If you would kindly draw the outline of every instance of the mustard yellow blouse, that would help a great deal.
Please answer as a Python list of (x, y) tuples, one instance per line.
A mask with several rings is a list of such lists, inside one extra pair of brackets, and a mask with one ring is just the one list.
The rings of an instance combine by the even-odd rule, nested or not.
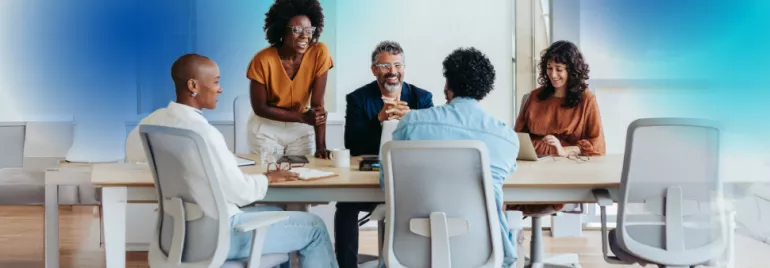
[(282, 65), (277, 48), (271, 46), (263, 49), (254, 56), (249, 65), (246, 76), (250, 79), (265, 85), (267, 89), (267, 103), (271, 106), (285, 108), (294, 111), (304, 112), (310, 101), (311, 89), (314, 80), (319, 76), (333, 67), (333, 62), (327, 46), (324, 43), (318, 42), (309, 47), (305, 53), (299, 68), (293, 80), (290, 79)]

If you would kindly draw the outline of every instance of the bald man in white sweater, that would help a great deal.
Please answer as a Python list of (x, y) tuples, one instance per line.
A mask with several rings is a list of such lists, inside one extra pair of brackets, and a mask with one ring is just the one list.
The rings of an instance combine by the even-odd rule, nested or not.
[[(221, 133), (206, 120), (201, 113), (201, 109), (215, 109), (218, 95), (222, 92), (219, 82), (219, 69), (215, 62), (204, 56), (193, 54), (188, 54), (179, 58), (172, 66), (171, 74), (175, 84), (177, 99), (166, 107), (157, 110), (141, 121), (139, 125), (158, 125), (192, 130), (201, 135), (216, 159), (212, 164), (225, 197), (232, 227), (255, 218), (263, 217), (282, 209), (271, 206), (257, 206), (243, 207), (265, 198), (269, 183), (297, 179), (297, 174), (285, 171), (271, 172), (264, 174), (244, 174), (238, 167), (236, 158), (229, 150)], [(299, 252), (300, 259), (304, 267), (338, 267), (335, 259), (330, 237), (324, 223), (320, 217), (306, 212), (279, 212), (289, 216), (289, 219), (272, 225), (268, 231), (264, 244), (263, 254)], [(253, 232), (240, 232), (233, 230), (231, 240), (228, 260), (234, 260), (248, 258), (252, 240)], [(129, 162), (147, 162), (137, 127), (130, 134), (126, 142), (126, 157)], [(214, 204), (199, 204), (204, 211)]]

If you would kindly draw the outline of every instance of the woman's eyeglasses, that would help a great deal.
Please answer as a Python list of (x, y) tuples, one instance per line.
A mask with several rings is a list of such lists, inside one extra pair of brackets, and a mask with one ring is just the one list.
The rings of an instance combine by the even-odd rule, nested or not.
[[(581, 163), (586, 162), (590, 160), (590, 156), (585, 155), (581, 155), (578, 153), (573, 153), (575, 152), (568, 154), (565, 158), (573, 161), (577, 163)], [(561, 159), (561, 157), (557, 156), (552, 156), (553, 161), (559, 161), (556, 159)]]
[(308, 35), (311, 36), (313, 35), (316, 29), (316, 27), (310, 26), (312, 27), (293, 26), (287, 26), (287, 28), (291, 29), (292, 33), (296, 35), (301, 35), (303, 32)]
[(577, 153), (573, 153), (568, 155), (567, 158), (568, 159), (578, 162), (583, 162), (588, 161), (590, 160), (590, 156), (585, 155), (581, 155)]

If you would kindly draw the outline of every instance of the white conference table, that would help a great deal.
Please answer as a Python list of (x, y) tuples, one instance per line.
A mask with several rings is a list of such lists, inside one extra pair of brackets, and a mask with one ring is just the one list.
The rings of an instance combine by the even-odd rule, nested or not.
[[(601, 157), (592, 157), (587, 161), (574, 160), (565, 158), (550, 158), (537, 161), (517, 161), (517, 169), (504, 183), (504, 202), (522, 204), (567, 203), (595, 203), (592, 189), (607, 189), (613, 199), (617, 201), (623, 162), (623, 155), (608, 155)], [(157, 202), (153, 178), (147, 164), (110, 163), (90, 165), (91, 173), (91, 183), (101, 191), (101, 205), (103, 221), (105, 254), (107, 267), (125, 267), (126, 257), (126, 211), (128, 203), (153, 203)], [(266, 197), (260, 202), (295, 203), (364, 202), (384, 202), (384, 194), (379, 185), (379, 172), (357, 170), (360, 158), (352, 158), (350, 168), (333, 168), (330, 160), (312, 159), (306, 167), (335, 172), (339, 176), (312, 181), (299, 181), (276, 183), (271, 184)], [(741, 177), (730, 179), (729, 185), (749, 185), (757, 182), (756, 178)], [(247, 173), (264, 173), (264, 168), (258, 166), (247, 166), (240, 168)], [(255, 155), (241, 155), (246, 158), (257, 159)], [(83, 169), (83, 164), (68, 167)], [(67, 169), (69, 164), (63, 164), (59, 169)]]

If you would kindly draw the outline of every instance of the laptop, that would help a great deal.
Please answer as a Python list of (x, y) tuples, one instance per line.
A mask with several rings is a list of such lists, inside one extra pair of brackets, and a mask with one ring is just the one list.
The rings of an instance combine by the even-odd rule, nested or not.
[(530, 137), (529, 133), (517, 133), (519, 141), (519, 150), (517, 160), (533, 161), (537, 161), (544, 158), (548, 158), (548, 155), (543, 155), (539, 156), (536, 152), (534, 146)]

